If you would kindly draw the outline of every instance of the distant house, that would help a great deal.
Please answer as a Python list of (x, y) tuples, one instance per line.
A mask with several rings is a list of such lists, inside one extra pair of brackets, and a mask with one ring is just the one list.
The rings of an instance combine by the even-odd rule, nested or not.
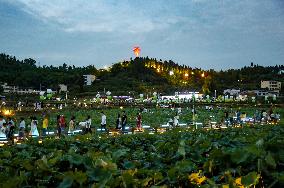
[(223, 94), (226, 95), (235, 96), (239, 95), (241, 91), (238, 89), (227, 89), (223, 91)]
[(255, 96), (271, 96), (271, 97), (275, 95), (278, 96), (279, 96), (279, 91), (277, 90), (272, 91), (261, 89), (263, 90), (250, 90), (241, 92), (240, 95)]
[(10, 86), (6, 83), (2, 84), (1, 85), (3, 89), (3, 93), (11, 93), (26, 94), (39, 94), (40, 92), (41, 91), (30, 88), (20, 88), (17, 86)]
[(67, 92), (67, 85), (63, 84), (59, 84), (58, 87), (59, 85), (59, 92)]
[(277, 81), (261, 81), (261, 88), (264, 89), (272, 90), (276, 90), (280, 91), (281, 89), (281, 82)]
[(85, 85), (89, 86), (93, 84), (92, 83), (96, 80), (96, 76), (94, 75), (83, 75), (84, 79), (84, 81)]

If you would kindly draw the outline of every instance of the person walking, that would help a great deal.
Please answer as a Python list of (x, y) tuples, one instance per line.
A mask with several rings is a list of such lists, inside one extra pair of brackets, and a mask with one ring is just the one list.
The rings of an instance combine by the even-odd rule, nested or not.
[(91, 127), (92, 121), (90, 115), (88, 115), (86, 121), (86, 133), (91, 133), (92, 131), (91, 132)]
[(38, 137), (39, 135), (38, 129), (37, 128), (38, 122), (36, 118), (37, 117), (32, 117), (31, 125), (31, 129), (30, 134), (32, 137)]
[(125, 129), (127, 122), (127, 116), (125, 111), (123, 111), (122, 122), (122, 133), (124, 134), (125, 133)]
[(75, 123), (75, 116), (72, 116), (70, 122), (69, 120), (69, 125), (68, 134), (72, 134), (71, 135), (74, 133)]
[(43, 120), (42, 129), (42, 136), (46, 136), (47, 129), (48, 127), (48, 123), (49, 123), (47, 115), (45, 115)]
[(107, 128), (106, 127), (106, 116), (102, 110), (101, 113), (101, 133), (103, 128), (106, 132), (108, 132)]
[(8, 130), (8, 136), (7, 134), (8, 141), (9, 139), (12, 143), (13, 145), (14, 143), (14, 134), (15, 126), (12, 120), (10, 118), (10, 121), (8, 121), (8, 125), (9, 129)]
[(141, 112), (137, 113), (136, 121), (136, 125), (138, 130), (141, 131), (142, 119), (141, 113), (139, 113)]
[(57, 135), (60, 139), (61, 135), (61, 127), (60, 124), (61, 126), (60, 121), (60, 115), (57, 115)]
[(174, 117), (173, 123), (174, 127), (178, 127), (179, 123), (179, 116), (177, 112), (176, 115)]
[(0, 129), (4, 126), (2, 125), (7, 123), (6, 122), (2, 115), (0, 115)]
[(118, 114), (116, 121), (116, 128), (118, 131), (121, 127), (122, 121), (122, 119), (119, 113)]
[(23, 117), (20, 118), (19, 131), (19, 139), (24, 139), (25, 137), (25, 121)]
[(59, 121), (60, 122), (61, 134), (65, 134), (66, 122), (64, 115), (61, 115)]

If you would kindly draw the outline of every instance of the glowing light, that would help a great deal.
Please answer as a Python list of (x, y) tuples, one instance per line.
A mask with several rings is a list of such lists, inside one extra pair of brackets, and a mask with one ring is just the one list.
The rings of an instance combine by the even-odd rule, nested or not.
[(13, 116), (14, 114), (12, 110), (5, 110), (1, 112), (3, 113), (2, 114), (5, 116)]
[(123, 109), (123, 106), (120, 106), (120, 109)]
[(172, 76), (174, 73), (173, 71), (170, 71), (169, 74), (170, 75)]
[(39, 140), (38, 143), (41, 144), (42, 144), (42, 140)]
[(194, 72), (191, 72), (192, 75), (194, 75)]
[(138, 57), (140, 53), (141, 50), (139, 46), (137, 46), (133, 48), (133, 51), (136, 57)]
[(200, 75), (203, 77), (205, 77), (205, 74), (203, 73)]
[(189, 76), (188, 73), (184, 73), (186, 74), (183, 76), (188, 77)]
[(11, 114), (10, 110), (5, 110), (4, 113), (5, 117), (6, 116), (12, 115)]

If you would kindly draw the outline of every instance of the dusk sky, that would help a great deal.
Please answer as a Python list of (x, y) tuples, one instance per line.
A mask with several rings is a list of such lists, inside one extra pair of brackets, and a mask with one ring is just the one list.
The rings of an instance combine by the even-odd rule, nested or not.
[(70, 65), (85, 66), (92, 64), (100, 68), (134, 56), (132, 48), (137, 45), (141, 47), (141, 56), (147, 56), (165, 60), (172, 60), (180, 64), (184, 64), (194, 67), (200, 67), (204, 69), (217, 69), (240, 68), (253, 62), (260, 65), (279, 65), (284, 64), (284, 0), (138, 0), (81, 0), (0, 0), (0, 53), (6, 53), (21, 59), (28, 58), (33, 58), (43, 65), (59, 65), (66, 63)]

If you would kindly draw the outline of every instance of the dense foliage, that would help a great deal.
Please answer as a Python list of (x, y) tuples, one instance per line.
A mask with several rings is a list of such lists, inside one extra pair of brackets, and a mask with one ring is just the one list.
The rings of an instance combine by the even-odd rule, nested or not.
[(258, 125), (253, 127), (236, 128), (219, 131), (215, 130), (175, 130), (161, 134), (150, 135), (146, 133), (133, 135), (125, 135), (116, 137), (92, 135), (68, 137), (61, 139), (47, 138), (41, 143), (36, 140), (30, 140), (20, 145), (0, 147), (0, 187), (33, 187), (37, 186), (58, 187), (148, 187), (152, 186), (185, 187), (195, 187), (199, 185), (206, 187), (214, 187), (222, 185), (226, 187), (249, 187), (255, 185), (259, 187), (280, 187), (284, 185), (284, 174), (283, 170), (284, 158), (284, 126)]
[(56, 89), (58, 88), (58, 84), (66, 84), (69, 86), (69, 90), (78, 92), (83, 91), (84, 80), (82, 75), (87, 74), (96, 74), (97, 72), (96, 68), (91, 65), (87, 67), (82, 67), (68, 66), (64, 63), (63, 65), (58, 67), (50, 66), (44, 66), (46, 65), (40, 67), (36, 65), (36, 61), (30, 58), (21, 61), (17, 60), (15, 56), (14, 57), (4, 54), (0, 54), (0, 78), (1, 82), (6, 82), (11, 85), (19, 86), (23, 88), (31, 88), (39, 89), (41, 85), (43, 90), (51, 88)]
[[(70, 91), (77, 94), (82, 93), (94, 95), (97, 91), (110, 90), (114, 94), (128, 94), (130, 95), (142, 93), (152, 93), (155, 91), (161, 93), (172, 93), (175, 91), (183, 91), (190, 90), (201, 91), (204, 93), (211, 93), (215, 90), (220, 93), (227, 88), (254, 89), (260, 89), (260, 80), (275, 80), (284, 81), (284, 65), (265, 67), (251, 64), (251, 66), (238, 69), (232, 69), (224, 71), (216, 71), (212, 70), (206, 71), (200, 69), (178, 64), (170, 60), (166, 61), (159, 60), (146, 57), (136, 58), (133, 60), (121, 62), (115, 64), (107, 70), (102, 69), (98, 70), (92, 65), (85, 67), (68, 66), (65, 62), (62, 66), (57, 67), (51, 66), (36, 66), (36, 61), (32, 59), (26, 59), (22, 61), (18, 60), (14, 57), (4, 54), (0, 54), (0, 80), (9, 84), (24, 87), (40, 88), (40, 84), (44, 88), (53, 88), (57, 89), (58, 84), (67, 84)], [(83, 74), (95, 74), (98, 78), (91, 87), (83, 87), (84, 83)]]

